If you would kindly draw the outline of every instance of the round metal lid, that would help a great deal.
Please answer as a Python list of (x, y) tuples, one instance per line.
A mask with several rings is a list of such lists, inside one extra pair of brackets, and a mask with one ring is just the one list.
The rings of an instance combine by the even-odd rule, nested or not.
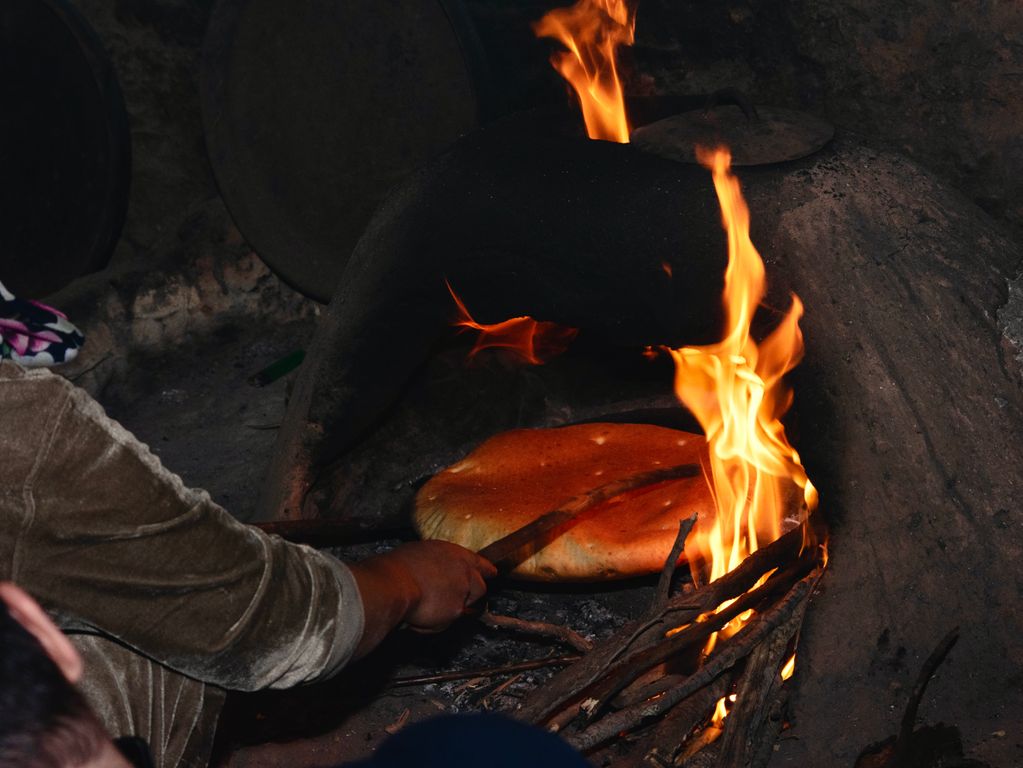
[(201, 89), (204, 128), (209, 156), (221, 192), (238, 228), (268, 265), (289, 284), (319, 301), (330, 299), (352, 249), (380, 201), (395, 183), (477, 125), (479, 71), (465, 18), (450, 1), (426, 0), (221, 0), (215, 8), (205, 44)]
[(711, 147), (723, 144), (731, 149), (733, 166), (755, 166), (791, 161), (808, 156), (824, 147), (834, 135), (833, 125), (819, 118), (799, 111), (774, 107), (757, 107), (757, 117), (748, 118), (739, 107), (730, 105), (688, 112), (663, 119), (634, 130), (631, 135), (631, 144), (639, 149), (680, 162), (696, 163), (695, 149), (697, 145)]
[(0, 4), (0, 150), (3, 174), (0, 192), (0, 279), (13, 293), (30, 299), (55, 292), (78, 276), (105, 267), (118, 240), (127, 210), (130, 177), (130, 136), (123, 98), (111, 65), (94, 31), (72, 6), (63, 0), (3, 0)]

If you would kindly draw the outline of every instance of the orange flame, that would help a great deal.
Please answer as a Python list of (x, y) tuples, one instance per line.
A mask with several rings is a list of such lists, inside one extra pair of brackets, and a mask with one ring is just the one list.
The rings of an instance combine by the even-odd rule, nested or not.
[(780, 672), (780, 676), (783, 681), (785, 681), (791, 678), (795, 669), (796, 655), (794, 652), (783, 666)]
[(571, 84), (579, 99), (588, 135), (592, 138), (628, 144), (630, 130), (626, 115), (623, 90), (619, 79), (616, 58), (618, 45), (633, 45), (636, 11), (624, 0), (579, 0), (574, 6), (553, 9), (532, 26), (537, 37), (550, 37), (561, 41), (568, 50), (553, 53), (551, 59), (552, 66)]
[(472, 360), (481, 350), (492, 348), (504, 349), (523, 362), (534, 365), (540, 365), (563, 353), (578, 333), (577, 329), (545, 321), (538, 321), (528, 316), (515, 317), (496, 324), (481, 324), (476, 322), (448, 282), (447, 287), (457, 307), (459, 315), (453, 325), (479, 331), (475, 344), (467, 357)]
[(711, 719), (711, 727), (719, 729), (723, 727), (723, 722), (729, 713), (731, 706), (736, 702), (737, 697), (735, 693), (722, 697), (717, 701), (714, 712)]
[[(695, 549), (711, 566), (710, 580), (716, 579), (738, 566), (748, 555), (779, 537), (786, 515), (792, 512), (791, 495), (798, 489), (805, 505), (798, 513), (804, 517), (816, 507), (817, 494), (786, 434), (780, 419), (792, 403), (792, 393), (781, 379), (801, 360), (803, 344), (798, 322), (802, 313), (802, 304), (794, 294), (791, 308), (782, 321), (759, 345), (750, 335), (750, 324), (765, 291), (765, 267), (749, 236), (750, 215), (737, 179), (731, 173), (728, 149), (698, 150), (699, 161), (711, 170), (727, 233), (729, 258), (723, 296), (726, 322), (724, 339), (712, 345), (668, 350), (676, 363), (675, 388), (678, 398), (696, 417), (705, 431), (709, 447), (709, 472), (716, 508), (714, 520), (695, 531), (686, 549)], [(749, 616), (745, 614), (733, 621), (726, 634), (734, 633)]]

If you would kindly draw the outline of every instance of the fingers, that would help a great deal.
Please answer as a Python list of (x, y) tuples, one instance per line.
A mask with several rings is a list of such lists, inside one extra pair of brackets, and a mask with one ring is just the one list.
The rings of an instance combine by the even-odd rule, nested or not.
[(483, 576), (485, 578), (492, 578), (498, 575), (498, 570), (495, 565), (485, 558), (476, 554), (476, 566), (478, 570)]
[(475, 553), (452, 543), (437, 541), (425, 541), (400, 547), (390, 555), (403, 560), (419, 587), (420, 597), (405, 615), (405, 621), (418, 631), (439, 631), (446, 627), (487, 594), (487, 579), (497, 575), (497, 570), (492, 563)]
[(487, 593), (487, 586), (481, 575), (478, 571), (472, 570), (469, 575), (469, 580), (468, 591), (465, 603), (466, 606), (472, 605), (482, 598)]

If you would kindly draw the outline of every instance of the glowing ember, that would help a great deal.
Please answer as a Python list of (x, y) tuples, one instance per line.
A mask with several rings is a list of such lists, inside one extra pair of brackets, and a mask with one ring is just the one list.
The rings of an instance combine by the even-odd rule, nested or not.
[(483, 349), (496, 348), (505, 350), (521, 361), (529, 364), (540, 365), (563, 353), (578, 333), (578, 329), (568, 327), (545, 321), (538, 321), (528, 316), (514, 317), (497, 324), (480, 324), (473, 319), (465, 305), (450, 286), (446, 284), (460, 314), (453, 325), (479, 331), (475, 344), (468, 356), (473, 359)]
[(554, 53), (551, 58), (552, 65), (570, 84), (579, 98), (589, 138), (625, 143), (629, 142), (629, 127), (625, 110), (624, 97), (616, 63), (617, 49), (620, 45), (630, 45), (634, 42), (635, 9), (623, 0), (579, 0), (574, 6), (552, 10), (533, 25), (536, 36), (554, 38), (562, 42), (568, 50)]
[(784, 665), (780, 673), (781, 679), (784, 681), (790, 679), (794, 672), (795, 666), (796, 654), (793, 654)]
[[(792, 402), (792, 395), (781, 379), (800, 361), (804, 347), (798, 323), (803, 306), (795, 295), (789, 313), (760, 345), (749, 335), (752, 319), (765, 291), (764, 263), (749, 237), (749, 212), (736, 178), (730, 173), (730, 154), (726, 149), (698, 150), (699, 161), (711, 170), (728, 239), (729, 258), (724, 287), (725, 337), (709, 346), (668, 349), (676, 365), (675, 388), (679, 400), (697, 417), (708, 439), (710, 483), (717, 507), (713, 521), (703, 522), (686, 543), (689, 563), (708, 562), (712, 581), (735, 569), (748, 555), (781, 536), (784, 518), (795, 510), (790, 500), (795, 490), (801, 491), (804, 516), (816, 507), (817, 497), (796, 452), (788, 442), (780, 420)], [(725, 638), (737, 632), (753, 613), (748, 610), (720, 630)], [(716, 633), (708, 642), (705, 652), (710, 653), (716, 641)], [(722, 611), (731, 601), (716, 608)]]

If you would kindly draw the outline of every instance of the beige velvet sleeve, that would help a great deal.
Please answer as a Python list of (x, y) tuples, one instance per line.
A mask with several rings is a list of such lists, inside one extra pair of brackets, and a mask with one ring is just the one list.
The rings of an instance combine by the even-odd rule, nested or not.
[(34, 423), (42, 427), (37, 452), (23, 480), (22, 515), (10, 575), (59, 617), (67, 628), (100, 632), (187, 676), (228, 689), (281, 688), (330, 676), (349, 661), (362, 635), (364, 620), (362, 602), (350, 570), (337, 560), (304, 546), (291, 544), (236, 521), (204, 492), (189, 489), (83, 391), (50, 374), (22, 372), (17, 383), (8, 376), (3, 386), (20, 385), (25, 405), (35, 402)]

